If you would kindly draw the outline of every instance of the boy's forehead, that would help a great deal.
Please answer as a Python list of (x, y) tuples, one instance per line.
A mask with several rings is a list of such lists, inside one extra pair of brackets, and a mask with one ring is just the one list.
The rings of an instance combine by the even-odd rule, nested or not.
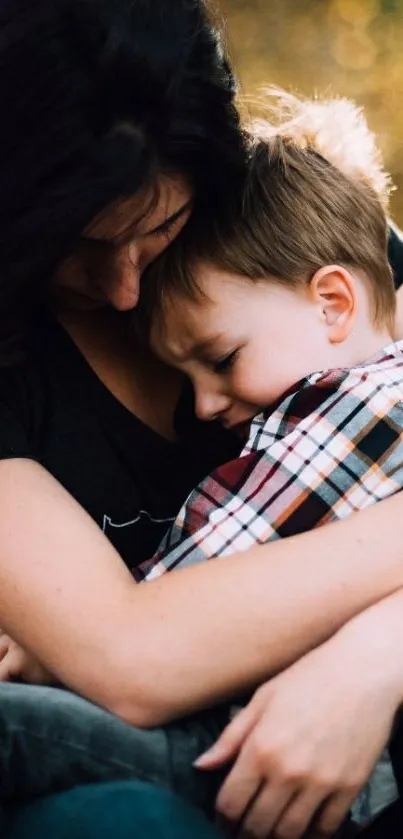
[(155, 350), (166, 358), (179, 363), (197, 357), (201, 357), (214, 349), (223, 345), (227, 335), (239, 327), (239, 321), (244, 319), (245, 307), (245, 293), (250, 293), (249, 286), (230, 275), (225, 275), (220, 271), (216, 273), (206, 269), (201, 285), (202, 295), (196, 299), (191, 299), (175, 291), (167, 295), (161, 319), (156, 318), (152, 330), (151, 340)]
[(191, 305), (171, 308), (165, 315), (163, 325), (159, 328), (153, 330), (152, 341), (156, 350), (178, 362), (184, 362), (195, 357), (199, 357), (211, 350), (223, 340), (224, 332), (218, 329), (203, 304)]
[(221, 344), (226, 337), (222, 334), (214, 334), (200, 338), (194, 335), (192, 339), (186, 342), (181, 341), (173, 342), (171, 344), (171, 350), (175, 355), (177, 360), (183, 362), (196, 357), (201, 358), (207, 355), (217, 348)]
[(181, 301), (176, 301), (170, 300), (169, 303), (166, 302), (160, 315), (153, 319), (150, 338), (153, 349), (160, 355), (175, 358), (187, 353), (189, 348), (193, 342), (194, 331), (192, 327), (190, 315), (186, 310)]

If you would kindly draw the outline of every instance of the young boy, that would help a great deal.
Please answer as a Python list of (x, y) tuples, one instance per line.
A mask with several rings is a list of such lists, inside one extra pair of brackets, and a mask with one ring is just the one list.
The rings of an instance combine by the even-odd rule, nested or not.
[[(203, 420), (218, 420), (246, 441), (240, 457), (211, 474), (191, 493), (157, 554), (143, 569), (145, 579), (196, 562), (246, 549), (254, 544), (292, 535), (343, 517), (403, 488), (403, 342), (394, 342), (395, 294), (387, 254), (387, 224), (384, 202), (386, 181), (367, 136), (358, 163), (355, 147), (341, 153), (336, 143), (336, 165), (331, 162), (337, 106), (350, 119), (352, 144), (360, 127), (358, 114), (345, 103), (304, 103), (287, 98), (293, 117), (252, 147), (248, 181), (240, 202), (224, 217), (192, 225), (150, 272), (143, 291), (143, 313), (155, 351), (167, 362), (181, 369), (192, 380), (197, 416)], [(386, 759), (353, 809), (356, 820), (364, 823), (397, 794), (390, 765)]]
[(240, 458), (216, 470), (191, 494), (155, 558), (146, 565), (146, 578), (182, 564), (245, 549), (253, 543), (291, 535), (349, 514), (403, 488), (402, 404), (403, 392), (403, 342), (394, 342), (395, 292), (387, 255), (388, 228), (382, 194), (374, 187), (375, 175), (363, 161), (358, 172), (344, 159), (347, 175), (319, 152), (317, 136), (334, 123), (334, 103), (321, 104), (321, 131), (303, 130), (303, 111), (313, 107), (295, 100), (296, 119), (252, 147), (248, 181), (240, 200), (225, 217), (191, 226), (150, 272), (142, 292), (143, 316), (150, 312), (149, 335), (156, 351), (169, 363), (183, 370), (193, 383), (196, 414), (203, 420), (218, 420), (246, 441)]

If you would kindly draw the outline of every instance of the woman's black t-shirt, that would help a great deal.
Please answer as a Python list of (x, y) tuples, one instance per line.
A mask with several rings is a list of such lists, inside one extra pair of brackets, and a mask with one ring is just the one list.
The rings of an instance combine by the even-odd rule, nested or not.
[(71, 494), (100, 526), (134, 574), (136, 566), (152, 555), (191, 489), (213, 468), (236, 455), (240, 444), (214, 424), (197, 423), (185, 394), (177, 413), (180, 442), (173, 443), (157, 434), (127, 410), (104, 386), (63, 328), (54, 320), (44, 320), (37, 336), (35, 349), (23, 366), (0, 372), (0, 458), (29, 457), (43, 465)]
[[(46, 320), (38, 333), (35, 350), (23, 366), (0, 372), (0, 458), (28, 457), (42, 464), (71, 494), (100, 526), (134, 574), (137, 566), (152, 555), (191, 489), (214, 468), (237, 455), (240, 443), (213, 423), (197, 423), (185, 398), (178, 412), (181, 442), (173, 443), (160, 436), (131, 414), (103, 385), (65, 331), (54, 320)], [(397, 231), (392, 230), (390, 236), (390, 257), (395, 273), (397, 288), (403, 283), (403, 243)]]

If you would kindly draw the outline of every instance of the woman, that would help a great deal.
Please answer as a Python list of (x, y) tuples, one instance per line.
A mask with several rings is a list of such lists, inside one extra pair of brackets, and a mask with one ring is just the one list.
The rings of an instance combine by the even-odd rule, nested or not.
[[(137, 561), (133, 545), (144, 560), (157, 543), (163, 527), (203, 469), (202, 458), (215, 462), (214, 443), (199, 433), (200, 463), (186, 455), (187, 447), (170, 440), (174, 404), (180, 387), (149, 359), (135, 359), (129, 327), (123, 315), (115, 319), (112, 309), (131, 309), (137, 296), (140, 271), (181, 228), (193, 203), (201, 208), (222, 190), (225, 194), (244, 163), (243, 139), (234, 102), (234, 79), (202, 2), (170, 2), (41, 2), (37, 6), (19, 1), (0, 4), (1, 60), (0, 98), (7, 113), (7, 131), (1, 135), (0, 144), (5, 166), (1, 206), (2, 316), (0, 389), (1, 459), (25, 453), (46, 464), (104, 527), (130, 566)], [(41, 807), (15, 815), (8, 829), (17, 831), (40, 820), (46, 835), (48, 821), (67, 806), (75, 813), (76, 831), (88, 832), (91, 819), (94, 836), (106, 828), (105, 815), (113, 803), (118, 818), (125, 800), (133, 813), (152, 808), (160, 814), (160, 834), (167, 832), (166, 807), (158, 792), (100, 787), (95, 804), (84, 787), (74, 798), (46, 800)], [(144, 505), (145, 511), (133, 535), (120, 524), (135, 517)], [(197, 832), (197, 817), (186, 812), (186, 829)], [(75, 450), (75, 465), (68, 476), (63, 473)], [(170, 484), (169, 492), (160, 490), (161, 473)], [(56, 282), (50, 282), (57, 264), (63, 264)], [(101, 309), (110, 297), (112, 317)], [(64, 816), (61, 820), (69, 836), (73, 833)], [(84, 358), (87, 354), (93, 359), (94, 374)], [(59, 532), (57, 554), (66, 536)], [(174, 483), (171, 473), (173, 461), (177, 467)], [(179, 831), (180, 805), (175, 804)], [(148, 386), (155, 375), (156, 392)], [(77, 348), (67, 334), (76, 334)], [(28, 361), (18, 362), (24, 351)]]
[[(333, 527), (172, 575), (146, 586), (134, 586), (135, 567), (153, 552), (168, 521), (199, 477), (230, 454), (235, 444), (213, 428), (201, 429), (192, 420), (180, 380), (135, 346), (127, 313), (136, 305), (142, 269), (179, 233), (190, 212), (209, 212), (222, 194), (227, 201), (244, 167), (246, 149), (233, 100), (234, 81), (202, 2), (142, 0), (43, 0), (34, 7), (25, 0), (15, 0), (0, 7), (2, 69), (0, 95), (7, 118), (2, 129), (1, 275), (0, 480), (0, 625), (70, 688), (136, 726), (155, 726), (254, 686), (323, 641), (355, 615), (392, 594), (365, 615), (366, 626), (383, 626), (382, 673), (376, 689), (383, 720), (364, 756), (370, 763), (400, 698), (401, 663), (383, 655), (395, 639), (398, 590), (403, 581), (400, 547), (401, 501), (397, 497)], [(91, 738), (94, 709), (66, 693), (5, 685), (0, 697), (2, 725), (13, 715), (37, 730), (39, 712), (45, 738), (61, 741), (60, 721), (71, 727), (72, 740), (85, 730)], [(311, 663), (309, 658), (283, 675), (310, 690), (326, 669), (360, 651), (363, 639), (353, 620)], [(345, 719), (371, 690), (380, 650), (367, 651), (356, 691), (346, 690)], [(282, 622), (281, 598), (294, 602), (294, 623)], [(338, 713), (334, 684), (328, 692), (327, 718)], [(282, 676), (271, 682), (271, 691), (288, 692)], [(340, 748), (334, 723), (331, 749)], [(26, 769), (38, 775), (38, 795), (41, 780), (37, 765)], [(76, 781), (83, 779), (76, 761)], [(342, 755), (349, 760), (349, 742)]]

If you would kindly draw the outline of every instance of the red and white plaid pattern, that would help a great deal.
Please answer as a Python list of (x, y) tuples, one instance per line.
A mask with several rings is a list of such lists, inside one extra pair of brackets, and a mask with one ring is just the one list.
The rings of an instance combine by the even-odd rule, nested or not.
[(352, 369), (341, 369), (312, 374), (292, 388), (275, 408), (260, 415), (252, 422), (249, 439), (240, 457), (220, 467), (202, 481), (190, 495), (154, 557), (135, 570), (137, 579), (152, 579), (169, 570), (246, 549), (255, 544), (299, 533), (348, 515), (400, 490), (403, 486), (403, 340), (385, 348), (374, 358)]

